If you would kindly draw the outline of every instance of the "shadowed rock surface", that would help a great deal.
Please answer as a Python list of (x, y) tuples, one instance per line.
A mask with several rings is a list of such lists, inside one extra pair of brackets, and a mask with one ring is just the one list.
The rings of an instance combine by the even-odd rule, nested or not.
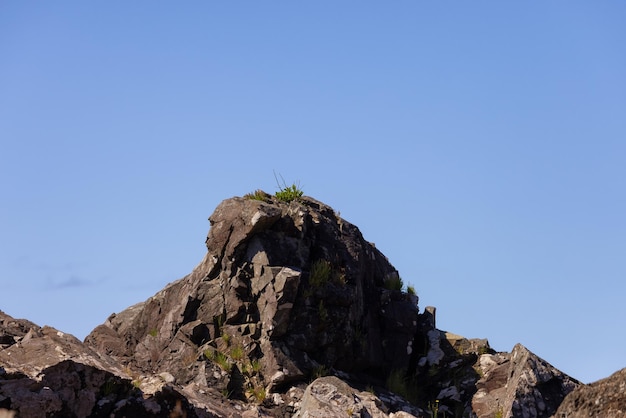
[(19, 416), (116, 417), (128, 416), (165, 417), (352, 416), (375, 417), (549, 417), (578, 382), (562, 373), (518, 344), (511, 353), (495, 353), (485, 339), (469, 339), (436, 329), (434, 307), (419, 311), (417, 296), (403, 291), (399, 274), (382, 253), (364, 239), (357, 227), (342, 219), (328, 206), (307, 196), (287, 204), (261, 192), (256, 199), (234, 197), (223, 201), (209, 218), (211, 225), (206, 242), (207, 254), (190, 274), (170, 284), (149, 299), (110, 316), (103, 324), (95, 328), (83, 343), (68, 334), (0, 314), (0, 409), (16, 411)]

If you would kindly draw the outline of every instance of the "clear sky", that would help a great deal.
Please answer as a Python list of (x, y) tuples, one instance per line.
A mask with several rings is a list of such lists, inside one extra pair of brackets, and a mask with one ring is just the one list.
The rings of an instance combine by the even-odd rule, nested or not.
[(190, 272), (204, 255), (209, 216), (222, 199), (256, 190), (277, 191), (273, 170), (289, 181), (299, 181), (305, 193), (334, 207), (382, 251), (419, 294), (421, 307), (437, 306), (438, 327), (467, 337), (488, 338), (495, 350), (510, 351), (517, 341), (565, 372), (588, 383), (626, 366), (626, 89), (626, 6), (625, 1), (349, 1), (131, 2), (0, 2), (0, 309), (13, 316), (56, 327), (82, 338), (111, 314), (148, 298), (166, 285)]

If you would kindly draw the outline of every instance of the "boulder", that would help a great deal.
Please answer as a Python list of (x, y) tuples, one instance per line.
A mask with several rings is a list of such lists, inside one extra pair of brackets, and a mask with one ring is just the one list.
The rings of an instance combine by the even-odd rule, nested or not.
[(392, 394), (388, 393), (382, 397), (386, 402), (374, 393), (373, 389), (369, 391), (358, 390), (339, 378), (332, 376), (317, 378), (311, 384), (307, 386), (294, 418), (341, 418), (354, 416), (359, 417), (384, 418), (407, 418), (424, 416), (424, 412)]
[(547, 418), (553, 416), (563, 399), (581, 383), (558, 370), (531, 352), (521, 344), (517, 344), (510, 353), (482, 354), (477, 364), (481, 377), (476, 384), (477, 391), (474, 395), (472, 401), (472, 407), (478, 418), (490, 418), (497, 414), (505, 418), (510, 417)]

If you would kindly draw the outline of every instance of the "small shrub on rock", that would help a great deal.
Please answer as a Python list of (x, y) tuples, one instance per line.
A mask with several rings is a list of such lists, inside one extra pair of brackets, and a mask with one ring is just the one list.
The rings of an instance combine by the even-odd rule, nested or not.
[(255, 192), (244, 194), (244, 198), (252, 200), (267, 201), (270, 197), (270, 195), (259, 189), (258, 189), (254, 191)]
[(266, 397), (266, 391), (264, 387), (259, 385), (258, 386), (254, 386), (247, 389), (246, 394), (248, 398), (253, 400), (258, 404), (262, 404)]
[(389, 274), (384, 280), (384, 287), (389, 290), (391, 290), (402, 291), (404, 284), (402, 278), (396, 273), (392, 274)]
[(332, 269), (331, 264), (325, 260), (321, 259), (316, 261), (312, 264), (311, 269), (309, 281), (310, 286), (314, 288), (319, 288), (325, 286), (328, 282), (331, 277)]
[(280, 190), (275, 193), (276, 198), (280, 200), (288, 203), (294, 200), (298, 199), (303, 196), (303, 191), (295, 183), (290, 186), (286, 186), (281, 188)]
[(280, 200), (288, 203), (294, 200), (296, 200), (303, 196), (303, 192), (301, 188), (300, 188), (299, 184), (293, 183), (288, 187), (286, 183), (283, 178), (279, 174), (281, 181), (279, 181), (275, 172), (274, 174), (279, 190), (275, 193), (275, 197)]

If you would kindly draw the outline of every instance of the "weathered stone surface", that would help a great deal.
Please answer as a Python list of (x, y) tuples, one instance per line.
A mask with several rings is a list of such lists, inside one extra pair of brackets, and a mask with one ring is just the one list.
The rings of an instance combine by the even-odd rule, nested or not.
[(587, 385), (582, 385), (578, 387), (568, 395), (561, 404), (554, 416), (558, 418), (564, 417), (571, 418), (584, 418), (591, 417), (614, 418), (621, 418), (626, 416), (626, 368), (615, 373), (609, 377)]
[(424, 412), (402, 400), (396, 398), (393, 405), (384, 403), (381, 399), (371, 392), (357, 390), (335, 376), (329, 376), (316, 379), (306, 389), (297, 412), (294, 414), (294, 418), (342, 418), (352, 416), (378, 418), (399, 417), (406, 418), (423, 416)]
[(10, 336), (14, 341), (0, 348), (0, 408), (17, 412), (20, 417), (111, 417), (136, 416), (154, 417), (167, 416), (177, 408), (189, 417), (205, 417), (216, 416), (201, 410), (196, 413), (184, 396), (163, 382), (150, 393), (138, 389), (141, 376), (135, 376), (135, 383), (120, 364), (105, 354), (99, 354), (72, 336), (50, 327), (41, 328), (28, 321), (14, 319), (0, 311), (0, 335), (6, 342)]
[(15, 416), (15, 411), (7, 410), (9, 409), (0, 408), (0, 418), (14, 418)]
[(0, 310), (0, 350), (11, 346), (24, 338), (30, 330), (40, 328), (32, 322), (22, 319), (16, 319), (11, 317)]
[[(238, 344), (247, 353), (243, 359), (234, 360), (238, 367), (247, 367), (246, 362), (262, 361), (262, 368), (255, 383), (246, 378), (244, 385), (262, 384), (274, 390), (285, 384), (302, 379), (318, 365), (356, 372), (366, 370), (383, 378), (387, 370), (408, 367), (414, 338), (417, 332), (418, 310), (416, 297), (383, 288), (386, 277), (398, 274), (385, 257), (372, 245), (365, 241), (356, 227), (339, 218), (331, 208), (309, 197), (289, 204), (273, 200), (261, 201), (242, 198), (233, 198), (222, 202), (210, 217), (211, 225), (206, 243), (208, 252), (202, 263), (188, 276), (172, 284), (148, 300), (111, 317), (86, 338), (87, 344), (143, 371), (178, 370), (173, 375), (182, 385), (197, 378), (197, 368), (206, 361), (202, 355), (207, 350), (230, 351)], [(329, 266), (325, 277), (312, 277), (313, 266), (321, 262)]]
[(567, 394), (576, 388), (580, 383), (556, 369), (518, 343), (513, 349), (511, 353), (487, 354), (481, 355), (478, 364), (483, 376), (476, 384), (477, 390), (472, 401), (473, 410), (479, 418), (493, 417), (496, 412), (504, 417), (547, 418), (552, 416)]
[[(419, 313), (417, 296), (391, 289), (400, 276), (385, 256), (364, 239), (357, 227), (342, 219), (329, 207), (307, 196), (287, 204), (263, 193), (263, 200), (232, 198), (221, 203), (209, 218), (211, 225), (206, 242), (207, 254), (188, 276), (171, 283), (149, 299), (110, 316), (82, 342), (54, 329), (11, 318), (0, 311), (0, 413), (18, 411), (18, 416), (119, 417), (284, 417), (345, 416), (380, 417), (549, 417), (577, 383), (519, 345), (510, 353), (496, 353), (485, 339), (468, 339), (436, 328), (434, 306)], [(613, 405), (601, 411), (621, 411), (620, 397), (597, 397), (599, 404)], [(583, 405), (584, 394), (575, 399), (573, 408)]]

